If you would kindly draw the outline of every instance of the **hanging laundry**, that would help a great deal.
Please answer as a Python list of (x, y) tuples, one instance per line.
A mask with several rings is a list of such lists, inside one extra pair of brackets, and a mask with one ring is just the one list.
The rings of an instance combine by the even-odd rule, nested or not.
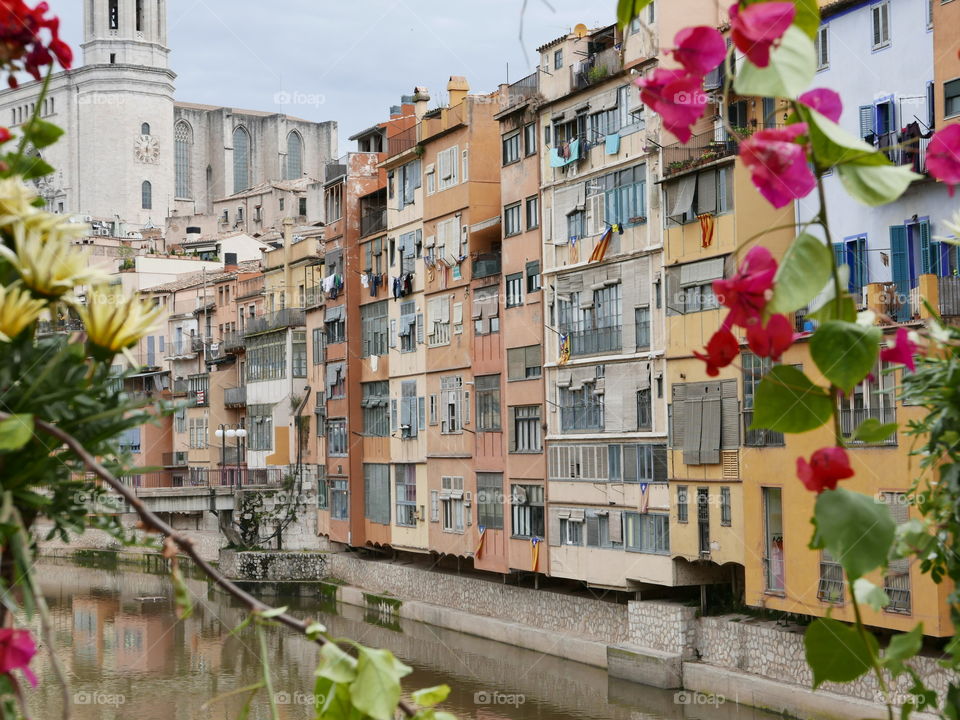
[(401, 289), (402, 285), (400, 277), (396, 277), (392, 282), (392, 292), (394, 299), (399, 299), (401, 296)]
[(374, 274), (370, 286), (370, 293), (371, 297), (375, 297), (378, 293), (380, 287), (383, 283), (383, 274)]
[(606, 135), (605, 142), (605, 151), (607, 155), (617, 155), (620, 149), (620, 137), (619, 133)]
[(360, 281), (363, 288), (369, 288), (369, 278), (368, 274), (364, 272), (360, 277)]

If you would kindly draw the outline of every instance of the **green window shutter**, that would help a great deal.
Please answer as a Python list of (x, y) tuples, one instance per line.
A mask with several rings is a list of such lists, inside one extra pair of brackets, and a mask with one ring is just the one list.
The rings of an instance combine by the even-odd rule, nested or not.
[(898, 319), (906, 319), (910, 314), (909, 303), (905, 301), (909, 298), (910, 288), (910, 277), (908, 255), (906, 226), (901, 225), (890, 227), (891, 265), (892, 279), (896, 287), (896, 291), (899, 297), (905, 300), (898, 314)]

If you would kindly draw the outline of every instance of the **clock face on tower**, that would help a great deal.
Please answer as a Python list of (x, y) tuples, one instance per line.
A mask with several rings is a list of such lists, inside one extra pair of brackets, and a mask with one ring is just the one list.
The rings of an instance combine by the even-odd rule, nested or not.
[(140, 135), (135, 142), (135, 152), (137, 160), (143, 163), (153, 164), (157, 162), (160, 154), (160, 148), (158, 139), (151, 135)]

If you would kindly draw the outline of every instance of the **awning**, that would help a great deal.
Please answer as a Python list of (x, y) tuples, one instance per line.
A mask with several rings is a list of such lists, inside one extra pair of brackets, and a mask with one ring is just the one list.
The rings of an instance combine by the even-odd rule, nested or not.
[(472, 233), (481, 231), (485, 229), (498, 226), (501, 222), (501, 217), (498, 215), (470, 226), (468, 230)]
[(679, 182), (675, 204), (670, 213), (669, 218), (678, 217), (684, 215), (692, 206), (696, 185), (696, 175), (690, 175), (682, 178)]
[(326, 323), (341, 321), (345, 320), (345, 305), (338, 306), (326, 309), (325, 320)]

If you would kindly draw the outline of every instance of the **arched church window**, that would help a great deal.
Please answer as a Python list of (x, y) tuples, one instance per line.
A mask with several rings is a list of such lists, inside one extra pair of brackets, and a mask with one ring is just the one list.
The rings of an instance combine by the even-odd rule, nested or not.
[(176, 197), (181, 198), (191, 198), (190, 179), (190, 165), (191, 151), (193, 142), (192, 131), (188, 123), (182, 120), (175, 125), (175, 151)]
[(151, 133), (151, 127), (149, 123), (143, 123), (141, 127), (141, 134), (144, 135), (150, 135)]
[(144, 181), (142, 185), (142, 209), (148, 210), (152, 209), (152, 184), (148, 181)]
[(250, 135), (244, 127), (239, 126), (234, 130), (233, 137), (233, 145), (234, 185), (233, 192), (236, 193), (250, 188)]
[(301, 137), (298, 132), (293, 131), (288, 134), (287, 143), (286, 174), (286, 179), (297, 179), (303, 176), (303, 142)]

